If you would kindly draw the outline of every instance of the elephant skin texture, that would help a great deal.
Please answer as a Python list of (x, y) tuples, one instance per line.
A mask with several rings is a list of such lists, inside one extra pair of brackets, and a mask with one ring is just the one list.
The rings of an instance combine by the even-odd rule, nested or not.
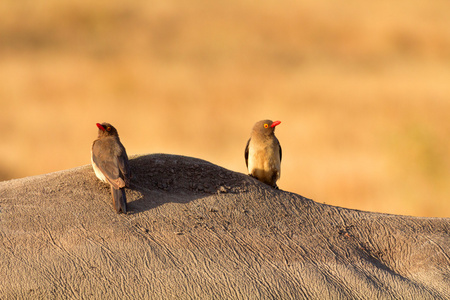
[(90, 165), (48, 174), (0, 182), (0, 193), (0, 299), (400, 299), (450, 299), (450, 218), (424, 218), (365, 212), (322, 204), (293, 193), (275, 189), (244, 174), (231, 171), (197, 158), (163, 154), (132, 156), (130, 163), (133, 176), (127, 193), (128, 214), (116, 214), (112, 208), (109, 186), (97, 180)]

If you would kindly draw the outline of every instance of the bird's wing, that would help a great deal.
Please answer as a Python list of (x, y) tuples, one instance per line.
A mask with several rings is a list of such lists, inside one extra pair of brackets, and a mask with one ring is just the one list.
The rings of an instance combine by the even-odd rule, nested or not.
[(279, 149), (280, 158), (280, 162), (281, 164), (282, 156), (282, 149), (280, 143), (278, 143)]
[(119, 168), (124, 178), (127, 187), (131, 177), (131, 171), (129, 166), (128, 157), (125, 149), (122, 144), (120, 144), (121, 148), (121, 153), (118, 157), (118, 162)]
[(94, 142), (92, 149), (92, 159), (95, 164), (100, 170), (111, 185), (116, 189), (121, 188), (125, 186), (125, 182), (120, 176), (119, 157), (117, 151), (117, 146), (114, 140), (99, 139)]
[(282, 156), (282, 149), (279, 141), (274, 135), (274, 144), (275, 150), (278, 145), (279, 153), (280, 162), (281, 164)]
[(249, 147), (250, 139), (249, 139), (246, 145), (245, 152), (245, 160), (247, 168), (248, 168), (248, 161), (249, 151)]

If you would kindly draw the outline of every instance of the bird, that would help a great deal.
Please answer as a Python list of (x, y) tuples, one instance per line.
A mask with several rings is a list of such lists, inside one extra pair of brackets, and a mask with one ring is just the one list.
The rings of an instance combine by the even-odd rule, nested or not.
[(282, 154), (282, 150), (279, 142), (274, 133), (275, 127), (281, 123), (280, 121), (262, 120), (255, 124), (251, 132), (251, 135), (246, 145), (245, 152), (245, 160), (249, 175), (268, 185), (278, 189), (276, 182), (280, 178), (280, 174)]
[(115, 127), (108, 123), (96, 123), (98, 130), (98, 138), (92, 143), (91, 157), (91, 161), (96, 177), (103, 182), (110, 184), (114, 210), (118, 213), (127, 213), (127, 203), (125, 191), (125, 187), (129, 186), (131, 175), (128, 158), (125, 148), (121, 142), (117, 131)]

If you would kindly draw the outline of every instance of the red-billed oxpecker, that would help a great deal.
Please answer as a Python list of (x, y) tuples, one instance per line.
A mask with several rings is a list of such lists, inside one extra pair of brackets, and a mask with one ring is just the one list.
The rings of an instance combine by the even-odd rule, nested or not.
[(267, 184), (275, 188), (278, 188), (276, 183), (280, 176), (280, 171), (282, 152), (280, 144), (274, 133), (275, 127), (281, 123), (280, 121), (263, 120), (256, 123), (253, 128), (245, 149), (245, 159), (248, 170), (248, 174), (262, 182)]
[(110, 184), (114, 208), (117, 213), (127, 213), (127, 205), (126, 196), (124, 188), (128, 187), (131, 175), (127, 153), (119, 138), (117, 130), (110, 123), (97, 123), (98, 131), (98, 138), (93, 142), (92, 149), (92, 166), (97, 177), (104, 182)]

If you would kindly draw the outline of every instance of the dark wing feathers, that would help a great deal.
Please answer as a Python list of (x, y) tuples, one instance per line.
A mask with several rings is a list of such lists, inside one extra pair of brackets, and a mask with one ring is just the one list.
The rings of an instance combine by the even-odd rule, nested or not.
[(282, 156), (282, 149), (280, 144), (278, 142), (279, 150), (280, 158), (280, 162), (281, 164)]
[(128, 161), (125, 150), (122, 144), (117, 140), (113, 138), (102, 138), (94, 142), (92, 150), (92, 158), (94, 162), (97, 166), (102, 172), (110, 183), (116, 188), (121, 188), (125, 186), (124, 178), (126, 182), (129, 179), (125, 176), (129, 173)]
[(248, 161), (249, 151), (249, 147), (250, 139), (249, 139), (246, 145), (245, 152), (245, 160), (247, 168), (248, 168)]
[(121, 148), (121, 154), (117, 157), (118, 161), (118, 165), (121, 173), (122, 173), (126, 186), (128, 186), (131, 176), (131, 172), (128, 161), (128, 157), (125, 149), (122, 144), (120, 144)]

